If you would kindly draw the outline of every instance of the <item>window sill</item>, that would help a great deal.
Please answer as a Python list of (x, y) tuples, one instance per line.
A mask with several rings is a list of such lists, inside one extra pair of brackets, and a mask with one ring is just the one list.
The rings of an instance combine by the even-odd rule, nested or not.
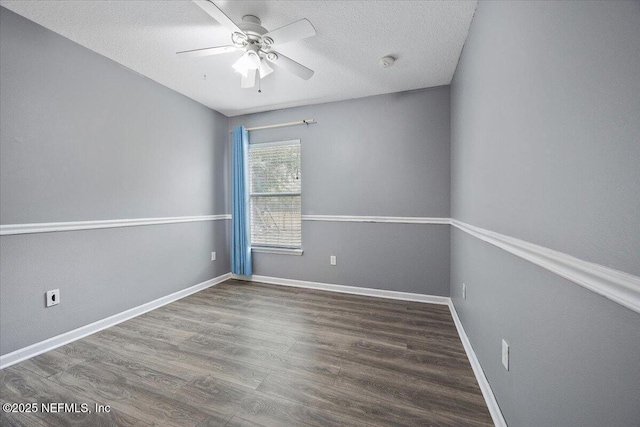
[(277, 254), (286, 255), (294, 255), (299, 256), (303, 255), (303, 249), (276, 248), (268, 247), (251, 247), (252, 252), (261, 253)]

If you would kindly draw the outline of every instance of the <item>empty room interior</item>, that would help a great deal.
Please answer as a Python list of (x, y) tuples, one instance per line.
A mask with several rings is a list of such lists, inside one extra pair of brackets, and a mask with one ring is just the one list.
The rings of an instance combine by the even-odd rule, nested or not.
[(0, 425), (10, 426), (422, 426), (640, 427), (640, 1), (62, 1), (0, 1)]

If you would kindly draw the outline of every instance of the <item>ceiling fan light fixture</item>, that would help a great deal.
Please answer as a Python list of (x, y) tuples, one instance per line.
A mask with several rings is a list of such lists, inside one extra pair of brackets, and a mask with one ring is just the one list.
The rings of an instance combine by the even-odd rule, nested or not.
[(232, 66), (236, 71), (244, 76), (248, 75), (247, 74), (248, 68), (247, 63), (248, 59), (246, 58), (246, 54), (245, 52)]
[(263, 78), (267, 76), (273, 72), (273, 68), (270, 67), (267, 61), (263, 58), (260, 60), (259, 73), (260, 78)]
[(255, 70), (259, 69), (260, 65), (260, 58), (258, 54), (254, 52), (250, 51), (248, 51), (249, 67), (250, 70)]
[(269, 75), (274, 71), (268, 62), (276, 62), (279, 67), (304, 80), (308, 80), (315, 74), (312, 70), (286, 56), (271, 50), (277, 45), (288, 43), (311, 37), (316, 35), (316, 31), (312, 24), (305, 18), (270, 31), (263, 27), (259, 18), (253, 15), (246, 15), (242, 17), (242, 22), (238, 25), (232, 20), (211, 0), (193, 0), (194, 3), (230, 32), (232, 45), (212, 47), (176, 52), (183, 57), (197, 57), (214, 55), (241, 50), (245, 52), (232, 64), (232, 68), (242, 76), (241, 87), (246, 88), (252, 87), (263, 78)]
[(259, 68), (259, 60), (258, 55), (251, 51), (246, 51), (232, 66), (235, 70), (246, 77), (249, 70), (255, 70)]
[(249, 69), (251, 70), (247, 70), (247, 74), (242, 76), (241, 83), (241, 88), (253, 88), (255, 85), (257, 74), (257, 70), (255, 69)]

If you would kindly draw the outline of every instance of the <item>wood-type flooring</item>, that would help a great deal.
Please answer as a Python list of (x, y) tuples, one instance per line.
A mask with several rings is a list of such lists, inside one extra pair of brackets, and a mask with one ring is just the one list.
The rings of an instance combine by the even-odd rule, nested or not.
[[(485, 403), (447, 307), (442, 306), (230, 280), (120, 324), (0, 371), (0, 400), (4, 403), (34, 404), (37, 410), (26, 413), (0, 412), (1, 426), (194, 426), (259, 427), (318, 426), (493, 426)], [(96, 405), (102, 405), (102, 413), (96, 413)]]

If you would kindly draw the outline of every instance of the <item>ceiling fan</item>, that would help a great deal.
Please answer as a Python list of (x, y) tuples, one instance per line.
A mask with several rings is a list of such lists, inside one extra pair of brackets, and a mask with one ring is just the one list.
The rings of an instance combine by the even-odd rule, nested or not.
[(197, 57), (214, 55), (240, 51), (244, 51), (243, 55), (233, 64), (233, 68), (242, 75), (241, 88), (253, 88), (256, 83), (256, 78), (261, 79), (274, 72), (269, 63), (273, 63), (301, 78), (307, 80), (313, 76), (314, 71), (285, 56), (274, 50), (274, 46), (310, 37), (316, 35), (315, 27), (305, 18), (271, 31), (261, 26), (260, 19), (252, 15), (245, 15), (239, 24), (234, 23), (229, 17), (212, 2), (208, 0), (192, 0), (219, 23), (231, 31), (231, 37), (232, 45), (205, 48), (176, 52), (182, 57)]

